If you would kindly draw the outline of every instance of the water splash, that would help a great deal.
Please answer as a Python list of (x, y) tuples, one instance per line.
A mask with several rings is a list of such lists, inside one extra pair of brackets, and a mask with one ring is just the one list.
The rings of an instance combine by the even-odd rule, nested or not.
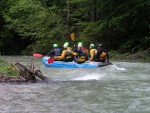
[(122, 71), (126, 71), (126, 69), (122, 67), (116, 66), (118, 65), (114, 65), (112, 66), (113, 68), (114, 69)]
[(72, 80), (98, 80), (104, 77), (106, 74), (101, 74), (94, 73), (90, 74), (85, 74), (87, 75), (77, 77)]

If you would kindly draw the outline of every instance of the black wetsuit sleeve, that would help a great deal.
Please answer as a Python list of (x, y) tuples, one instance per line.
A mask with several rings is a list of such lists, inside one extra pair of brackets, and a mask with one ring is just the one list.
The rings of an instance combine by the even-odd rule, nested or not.
[(46, 55), (51, 57), (54, 56), (55, 53), (54, 49), (52, 50)]

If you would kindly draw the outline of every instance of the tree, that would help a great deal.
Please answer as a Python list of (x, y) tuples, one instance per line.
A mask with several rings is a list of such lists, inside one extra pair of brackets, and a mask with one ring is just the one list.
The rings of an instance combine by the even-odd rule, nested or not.
[(8, 29), (14, 29), (15, 32), (24, 39), (26, 39), (31, 42), (32, 40), (32, 45), (31, 45), (27, 47), (29, 51), (28, 52), (28, 53), (32, 53), (34, 51), (42, 51), (44, 47), (45, 48), (49, 49), (49, 45), (56, 41), (60, 38), (60, 33), (63, 34), (63, 30), (64, 28), (62, 24), (61, 18), (56, 14), (54, 12), (56, 7), (55, 6), (48, 8), (44, 8), (41, 3), (42, 2), (37, 1), (25, 0), (18, 0), (16, 4), (14, 5), (6, 12), (4, 16), (7, 23), (7, 25), (6, 25)]

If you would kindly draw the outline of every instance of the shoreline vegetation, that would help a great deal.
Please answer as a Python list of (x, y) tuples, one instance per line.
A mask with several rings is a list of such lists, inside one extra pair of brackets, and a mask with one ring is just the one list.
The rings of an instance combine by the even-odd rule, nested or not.
[(142, 51), (136, 52), (138, 53), (134, 53), (130, 54), (132, 53), (127, 53), (121, 54), (115, 51), (110, 51), (110, 60), (114, 60), (129, 61), (133, 61), (137, 62), (135, 61), (142, 62), (146, 62), (150, 63), (150, 47), (149, 49)]

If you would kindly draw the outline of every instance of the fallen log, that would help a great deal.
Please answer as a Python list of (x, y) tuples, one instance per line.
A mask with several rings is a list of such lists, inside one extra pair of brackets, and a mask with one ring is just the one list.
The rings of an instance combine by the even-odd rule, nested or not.
[(7, 82), (27, 82), (27, 80), (20, 76), (15, 77), (17, 76), (10, 76), (3, 73), (0, 73), (0, 83)]
[[(34, 77), (36, 76), (37, 77), (43, 80), (47, 80), (48, 79), (44, 76), (42, 74), (40, 70), (37, 70), (29, 69), (23, 65), (19, 63), (16, 63), (15, 66), (20, 70), (21, 74), (23, 73), (21, 72), (25, 72), (28, 73), (27, 76), (29, 73), (29, 76)], [(21, 75), (22, 76), (24, 77), (24, 75)]]
[(32, 82), (36, 82), (38, 80), (36, 79), (37, 77), (44, 81), (45, 81), (49, 80), (44, 76), (43, 76), (41, 71), (39, 70), (34, 70), (35, 67), (34, 66), (33, 59), (32, 59), (30, 68), (28, 68), (22, 64), (18, 63), (14, 64), (9, 64), (10, 66), (16, 69), (19, 73), (19, 75), (17, 76), (10, 76), (0, 72), (0, 83), (5, 82), (30, 82), (28, 81)]

